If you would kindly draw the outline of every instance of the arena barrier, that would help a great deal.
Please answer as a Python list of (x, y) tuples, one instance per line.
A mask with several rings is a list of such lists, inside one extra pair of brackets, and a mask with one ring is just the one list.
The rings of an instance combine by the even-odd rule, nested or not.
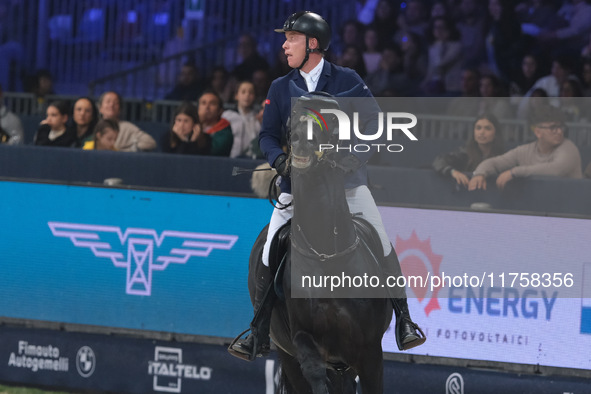
[[(268, 359), (258, 359), (249, 364), (228, 355), (225, 346), (190, 342), (174, 342), (119, 336), (0, 326), (0, 334), (4, 340), (0, 342), (0, 381), (12, 384), (23, 384), (62, 389), (101, 391), (135, 394), (156, 393), (224, 393), (249, 394), (274, 393), (278, 383), (278, 363), (274, 353)], [(511, 394), (532, 393), (550, 394), (557, 393), (582, 393), (588, 390), (588, 380), (580, 378), (570, 378), (551, 376), (537, 376), (468, 368), (459, 366), (419, 364), (386, 360), (384, 364), (384, 392), (425, 393), (464, 393), (495, 394), (501, 392)]]
[[(0, 177), (55, 181), (65, 183), (89, 183), (102, 184), (105, 178), (120, 178), (125, 186), (155, 188), (182, 189), (245, 194), (252, 196), (249, 173), (232, 177), (234, 167), (254, 168), (263, 161), (202, 156), (191, 156), (156, 153), (139, 153), (88, 151), (74, 149), (27, 146), (0, 146)], [(486, 203), (488, 208), (554, 214), (591, 215), (591, 208), (587, 197), (591, 192), (591, 183), (588, 179), (577, 180), (554, 177), (536, 177), (512, 180), (502, 192), (497, 190), (492, 178), (488, 183), (488, 190), (468, 192), (465, 188), (458, 187), (453, 179), (441, 177), (432, 170), (417, 168), (428, 163), (424, 158), (436, 155), (438, 143), (425, 141), (421, 148), (417, 147), (409, 148), (408, 154), (401, 156), (397, 163), (404, 167), (368, 166), (370, 186), (376, 200), (384, 204), (404, 204), (441, 207), (468, 208), (475, 203)]]
[[(268, 222), (272, 207), (263, 199), (234, 196), (9, 181), (0, 181), (3, 202), (0, 208), (0, 246), (4, 252), (0, 268), (0, 317), (22, 321), (43, 321), (87, 327), (106, 334), (119, 329), (209, 337), (231, 338), (249, 322), (252, 312), (246, 284), (248, 254), (260, 229)], [(379, 206), (385, 226), (398, 253), (405, 274), (430, 275), (424, 284), (409, 283), (409, 302), (416, 318), (430, 337), (429, 346), (416, 348), (406, 354), (437, 356), (574, 369), (591, 369), (586, 351), (591, 345), (591, 268), (588, 236), (591, 232), (591, 222), (584, 219), (511, 214), (503, 211), (486, 212)], [(390, 334), (384, 341), (384, 351), (391, 352), (396, 349)], [(522, 274), (533, 285), (522, 286)], [(465, 274), (470, 277), (470, 287), (461, 278)], [(441, 287), (434, 282), (436, 276), (444, 281)], [(551, 282), (540, 282), (549, 273)]]
[[(0, 247), (3, 251), (0, 278), (1, 354), (0, 381), (82, 389), (89, 387), (120, 392), (157, 392), (154, 385), (181, 392), (243, 392), (250, 379), (261, 379), (252, 387), (261, 388), (271, 380), (268, 363), (246, 364), (226, 354), (223, 345), (246, 326), (253, 315), (246, 284), (248, 255), (258, 232), (268, 222), (272, 208), (265, 200), (228, 195), (215, 195), (10, 181), (0, 181), (0, 221), (3, 225)], [(385, 226), (398, 253), (405, 274), (444, 278), (447, 273), (450, 283), (439, 288), (409, 285), (409, 303), (414, 318), (429, 336), (427, 344), (399, 355), (390, 328), (383, 343), (387, 358), (412, 364), (386, 363), (386, 387), (402, 387), (409, 392), (438, 392), (447, 384), (471, 387), (474, 392), (497, 392), (502, 384), (505, 392), (550, 392), (556, 388), (579, 393), (580, 378), (590, 379), (591, 303), (590, 220), (564, 217), (380, 206)], [(554, 283), (525, 288), (509, 283), (514, 274), (531, 278), (549, 272)], [(483, 279), (479, 287), (465, 287), (455, 281), (465, 274)], [(462, 367), (476, 367), (506, 371), (502, 373), (476, 371)], [(96, 378), (89, 376), (95, 364)]]

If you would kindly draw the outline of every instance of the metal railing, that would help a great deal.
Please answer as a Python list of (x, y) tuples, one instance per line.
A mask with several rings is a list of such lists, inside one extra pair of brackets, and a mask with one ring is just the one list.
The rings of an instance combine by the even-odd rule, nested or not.
[[(474, 121), (474, 117), (462, 117), (441, 115), (423, 114), (416, 114), (419, 121), (413, 130), (413, 134), (418, 138), (441, 139), (467, 141), (470, 135), (473, 131)], [(507, 143), (514, 144), (520, 144), (533, 141), (535, 137), (532, 133), (528, 132), (527, 122), (523, 120), (513, 119), (500, 119), (504, 139)], [(580, 129), (588, 131), (591, 126), (586, 124), (580, 124)]]
[[(466, 141), (473, 129), (474, 117), (462, 117), (431, 114), (421, 114), (417, 113), (418, 123), (413, 129), (413, 134), (419, 139), (440, 139)], [(181, 102), (176, 101), (160, 100), (151, 101), (143, 99), (131, 98), (124, 98), (122, 113), (122, 118), (133, 122), (151, 122), (171, 124), (174, 116), (174, 112)], [(4, 92), (5, 105), (19, 116), (44, 115), (47, 104), (56, 99), (67, 100), (73, 103), (77, 96), (46, 96), (43, 100), (39, 100), (32, 94)], [(512, 119), (500, 119), (505, 142), (512, 146), (533, 141), (535, 137), (524, 120)], [(568, 136), (578, 147), (591, 147), (591, 123), (585, 122), (572, 123), (567, 123), (568, 131)]]

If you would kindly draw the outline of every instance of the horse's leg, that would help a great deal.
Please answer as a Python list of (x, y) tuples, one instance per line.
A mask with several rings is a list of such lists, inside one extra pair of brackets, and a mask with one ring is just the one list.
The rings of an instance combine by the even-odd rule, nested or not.
[(303, 375), (311, 386), (313, 394), (328, 394), (326, 369), (326, 365), (322, 360), (317, 346), (312, 336), (306, 332), (300, 331), (294, 335), (293, 342), (297, 350), (297, 359), (300, 365)]
[(378, 345), (364, 351), (356, 367), (360, 381), (361, 391), (364, 394), (383, 394), (383, 356), (381, 344)]
[(313, 392), (307, 380), (303, 375), (299, 364), (296, 359), (289, 354), (285, 352), (280, 348), (277, 348), (281, 365), (281, 374), (279, 386), (277, 393), (286, 394), (308, 394)]

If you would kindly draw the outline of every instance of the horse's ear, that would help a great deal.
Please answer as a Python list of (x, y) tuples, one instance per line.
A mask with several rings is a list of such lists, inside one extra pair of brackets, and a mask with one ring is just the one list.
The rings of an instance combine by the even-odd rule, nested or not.
[(335, 97), (363, 97), (367, 96), (368, 87), (364, 84), (363, 83), (359, 83), (349, 90), (347, 91), (336, 94)]

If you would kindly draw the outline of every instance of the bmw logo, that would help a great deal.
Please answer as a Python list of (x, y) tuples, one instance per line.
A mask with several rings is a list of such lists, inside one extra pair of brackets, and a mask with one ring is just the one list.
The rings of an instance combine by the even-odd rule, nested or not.
[(76, 367), (78, 372), (82, 377), (86, 378), (90, 377), (93, 373), (95, 368), (96, 362), (96, 358), (94, 352), (91, 348), (87, 346), (82, 346), (78, 351), (76, 357)]

